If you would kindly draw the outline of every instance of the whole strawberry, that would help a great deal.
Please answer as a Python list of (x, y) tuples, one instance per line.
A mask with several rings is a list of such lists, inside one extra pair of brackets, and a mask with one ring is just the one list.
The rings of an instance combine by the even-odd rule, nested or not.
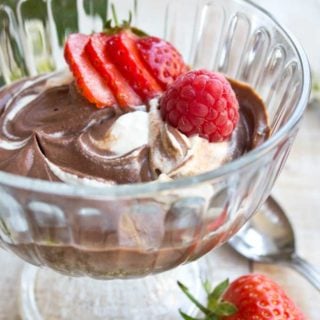
[(205, 138), (211, 142), (221, 142), (229, 139), (237, 124), (239, 119), (239, 105), (234, 92), (230, 84), (223, 75), (205, 70), (200, 70), (196, 71), (191, 71), (181, 76), (170, 86), (161, 99), (160, 104), (162, 118), (172, 126), (179, 129), (183, 133), (189, 136), (198, 134), (201, 137)]
[(230, 320), (259, 319), (285, 320), (301, 320), (305, 318), (301, 312), (280, 286), (270, 279), (263, 275), (257, 274), (249, 274), (241, 277), (234, 281), (223, 295), (223, 299), (236, 305), (238, 312), (226, 319)]
[(184, 285), (178, 282), (178, 284), (182, 290), (189, 298), (200, 310), (206, 316), (203, 318), (194, 318), (180, 311), (182, 318), (186, 320), (279, 320), (306, 320), (306, 318), (286, 294), (280, 286), (270, 279), (265, 276), (257, 274), (250, 274), (238, 278), (229, 285), (228, 279), (220, 284), (213, 290), (207, 282), (204, 286), (208, 295), (207, 306), (203, 305), (195, 299)]

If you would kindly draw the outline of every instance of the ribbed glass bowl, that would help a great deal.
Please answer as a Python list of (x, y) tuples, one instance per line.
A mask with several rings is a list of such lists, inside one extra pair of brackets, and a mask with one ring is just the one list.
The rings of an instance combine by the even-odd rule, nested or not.
[[(107, 188), (71, 185), (41, 181), (0, 172), (0, 242), (2, 246), (34, 265), (48, 267), (68, 275), (77, 276), (88, 276), (101, 279), (132, 278), (165, 271), (194, 260), (224, 243), (242, 227), (268, 195), (288, 155), (309, 97), (310, 81), (308, 62), (303, 50), (273, 18), (250, 2), (242, 0), (156, 1), (145, 0), (131, 1), (117, 1), (116, 5), (122, 19), (127, 18), (129, 8), (134, 14), (134, 24), (152, 34), (164, 37), (176, 45), (192, 68), (206, 68), (224, 73), (228, 76), (248, 83), (256, 89), (266, 103), (269, 115), (271, 131), (271, 138), (261, 146), (238, 159), (213, 171), (197, 176), (180, 179), (173, 182), (115, 186)], [(62, 52), (64, 40), (69, 33), (79, 31), (86, 33), (101, 29), (104, 22), (110, 15), (108, 1), (32, 0), (6, 1), (0, 0), (0, 71), (3, 82), (8, 83), (23, 77), (35, 75), (65, 68)], [(127, 319), (120, 316), (109, 319)]]

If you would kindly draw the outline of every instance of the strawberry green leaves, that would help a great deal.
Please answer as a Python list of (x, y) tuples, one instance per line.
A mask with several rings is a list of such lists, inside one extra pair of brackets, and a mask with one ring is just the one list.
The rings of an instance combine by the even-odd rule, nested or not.
[(206, 281), (203, 285), (205, 290), (207, 294), (207, 306), (205, 306), (198, 301), (190, 292), (186, 286), (180, 282), (178, 282), (178, 285), (182, 291), (189, 299), (205, 316), (204, 318), (195, 318), (190, 316), (179, 310), (181, 317), (186, 320), (219, 320), (224, 317), (233, 315), (237, 312), (237, 308), (232, 304), (223, 300), (222, 296), (229, 286), (229, 280), (225, 280), (212, 290), (210, 283)]

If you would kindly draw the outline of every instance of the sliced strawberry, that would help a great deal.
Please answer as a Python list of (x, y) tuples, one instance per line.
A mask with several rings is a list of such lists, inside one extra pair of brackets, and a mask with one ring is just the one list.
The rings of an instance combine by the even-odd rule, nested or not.
[(119, 33), (110, 37), (107, 42), (107, 53), (110, 58), (134, 89), (144, 101), (151, 99), (160, 94), (162, 90), (160, 86), (150, 73), (149, 73), (139, 55), (136, 44), (137, 38), (130, 30), (124, 30)]
[(166, 41), (156, 37), (142, 37), (137, 42), (137, 47), (140, 54), (146, 65), (151, 73), (158, 81), (161, 85), (163, 90), (167, 89), (168, 85), (172, 84), (179, 76), (187, 72), (189, 68), (185, 64), (181, 55), (173, 45)]
[(103, 77), (114, 94), (115, 95), (120, 106), (126, 107), (127, 106), (137, 106), (143, 104), (141, 99), (121, 74), (108, 56), (106, 48), (107, 42), (109, 38), (106, 34), (98, 33), (91, 36), (85, 48), (86, 52), (89, 57), (91, 62), (99, 73)]
[(85, 47), (89, 40), (89, 36), (81, 34), (73, 34), (68, 37), (65, 47), (65, 58), (74, 76), (78, 88), (82, 95), (90, 102), (94, 104), (99, 108), (116, 105), (116, 100), (104, 79), (98, 73), (90, 61), (85, 51)]

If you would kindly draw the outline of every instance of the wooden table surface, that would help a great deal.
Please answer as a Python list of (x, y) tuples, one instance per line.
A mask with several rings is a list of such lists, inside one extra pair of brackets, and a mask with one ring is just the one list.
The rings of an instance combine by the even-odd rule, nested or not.
[[(285, 168), (274, 189), (273, 193), (287, 211), (293, 224), (297, 238), (297, 246), (299, 254), (320, 268), (320, 249), (319, 242), (320, 220), (320, 143), (320, 106), (315, 106), (309, 108), (291, 154)], [(251, 264), (234, 252), (227, 245), (209, 254), (210, 259), (214, 265), (215, 277), (217, 281), (228, 276), (232, 278), (251, 271), (267, 274), (280, 283), (301, 307), (310, 320), (319, 320), (320, 308), (320, 294), (306, 281), (293, 271), (281, 266)], [(0, 320), (20, 320), (18, 313), (18, 301), (19, 277), (23, 266), (23, 262), (10, 253), (0, 250)]]

